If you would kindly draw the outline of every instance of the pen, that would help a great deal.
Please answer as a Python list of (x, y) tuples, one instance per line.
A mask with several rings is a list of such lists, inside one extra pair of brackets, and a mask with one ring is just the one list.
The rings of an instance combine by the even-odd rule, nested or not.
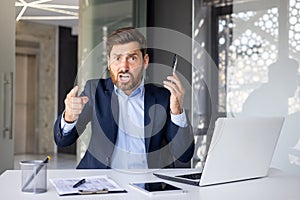
[(42, 164), (48, 163), (49, 159), (50, 161), (50, 156), (47, 156), (38, 167), (33, 173), (28, 180), (24, 185), (22, 189), (23, 190), (28, 186), (35, 177), (36, 175), (37, 177), (37, 175), (44, 165)]
[(176, 72), (177, 62), (177, 54), (174, 54), (172, 66), (173, 70), (173, 74), (174, 73)]
[(85, 183), (87, 181), (85, 179), (81, 179), (81, 180), (74, 184), (73, 187), (74, 188), (76, 188)]

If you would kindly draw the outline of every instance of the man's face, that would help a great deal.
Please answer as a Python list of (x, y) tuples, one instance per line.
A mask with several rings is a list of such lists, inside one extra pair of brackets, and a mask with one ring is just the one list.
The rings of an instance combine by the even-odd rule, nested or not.
[(148, 67), (149, 58), (147, 54), (143, 57), (138, 42), (128, 42), (130, 43), (114, 45), (108, 57), (108, 68), (110, 72), (110, 75), (114, 84), (128, 95), (130, 95), (132, 91), (136, 89), (141, 82), (144, 70)]

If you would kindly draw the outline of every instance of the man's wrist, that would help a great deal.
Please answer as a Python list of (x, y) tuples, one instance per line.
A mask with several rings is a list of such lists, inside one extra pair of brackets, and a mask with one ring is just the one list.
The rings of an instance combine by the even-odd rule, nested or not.
[(184, 109), (182, 109), (182, 113), (181, 113), (177, 115), (171, 113), (171, 121), (175, 124), (181, 127), (186, 127), (188, 126), (188, 122), (186, 114)]
[(71, 124), (75, 122), (77, 120), (70, 120), (66, 118), (66, 115), (64, 111), (63, 116), (63, 118), (65, 122)]
[(71, 122), (67, 122), (64, 118), (64, 112), (61, 117), (61, 129), (64, 136), (68, 135), (72, 129), (73, 129), (77, 122), (77, 120), (74, 120), (76, 121), (69, 123)]
[(173, 113), (171, 109), (171, 114), (175, 115), (179, 115), (183, 113), (183, 109), (178, 109), (181, 111), (174, 112)]

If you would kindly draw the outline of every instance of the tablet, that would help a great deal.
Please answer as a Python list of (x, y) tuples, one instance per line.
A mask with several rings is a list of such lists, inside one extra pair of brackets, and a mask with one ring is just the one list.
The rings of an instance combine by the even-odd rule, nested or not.
[(185, 192), (184, 190), (173, 185), (169, 184), (165, 182), (146, 182), (142, 183), (133, 183), (129, 184), (131, 185), (138, 190), (150, 195), (164, 194), (177, 193), (181, 193)]

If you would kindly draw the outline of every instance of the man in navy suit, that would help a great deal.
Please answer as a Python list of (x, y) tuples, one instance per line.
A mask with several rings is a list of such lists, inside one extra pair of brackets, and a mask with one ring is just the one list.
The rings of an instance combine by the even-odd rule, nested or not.
[(85, 129), (87, 124), (91, 121), (91, 138), (87, 151), (77, 167), (86, 169), (111, 168), (123, 169), (136, 168), (158, 168), (173, 167), (176, 160), (183, 162), (189, 162), (193, 155), (194, 149), (194, 140), (191, 126), (183, 108), (183, 101), (185, 90), (175, 72), (164, 81), (164, 87), (159, 87), (153, 84), (144, 84), (144, 75), (149, 62), (145, 37), (136, 29), (128, 27), (116, 30), (109, 36), (106, 43), (107, 51), (108, 69), (111, 77), (107, 79), (88, 80), (80, 96), (77, 96), (78, 86), (76, 86), (70, 91), (65, 99), (65, 111), (57, 119), (54, 126), (54, 136), (56, 144), (61, 147), (68, 146), (75, 142)]

